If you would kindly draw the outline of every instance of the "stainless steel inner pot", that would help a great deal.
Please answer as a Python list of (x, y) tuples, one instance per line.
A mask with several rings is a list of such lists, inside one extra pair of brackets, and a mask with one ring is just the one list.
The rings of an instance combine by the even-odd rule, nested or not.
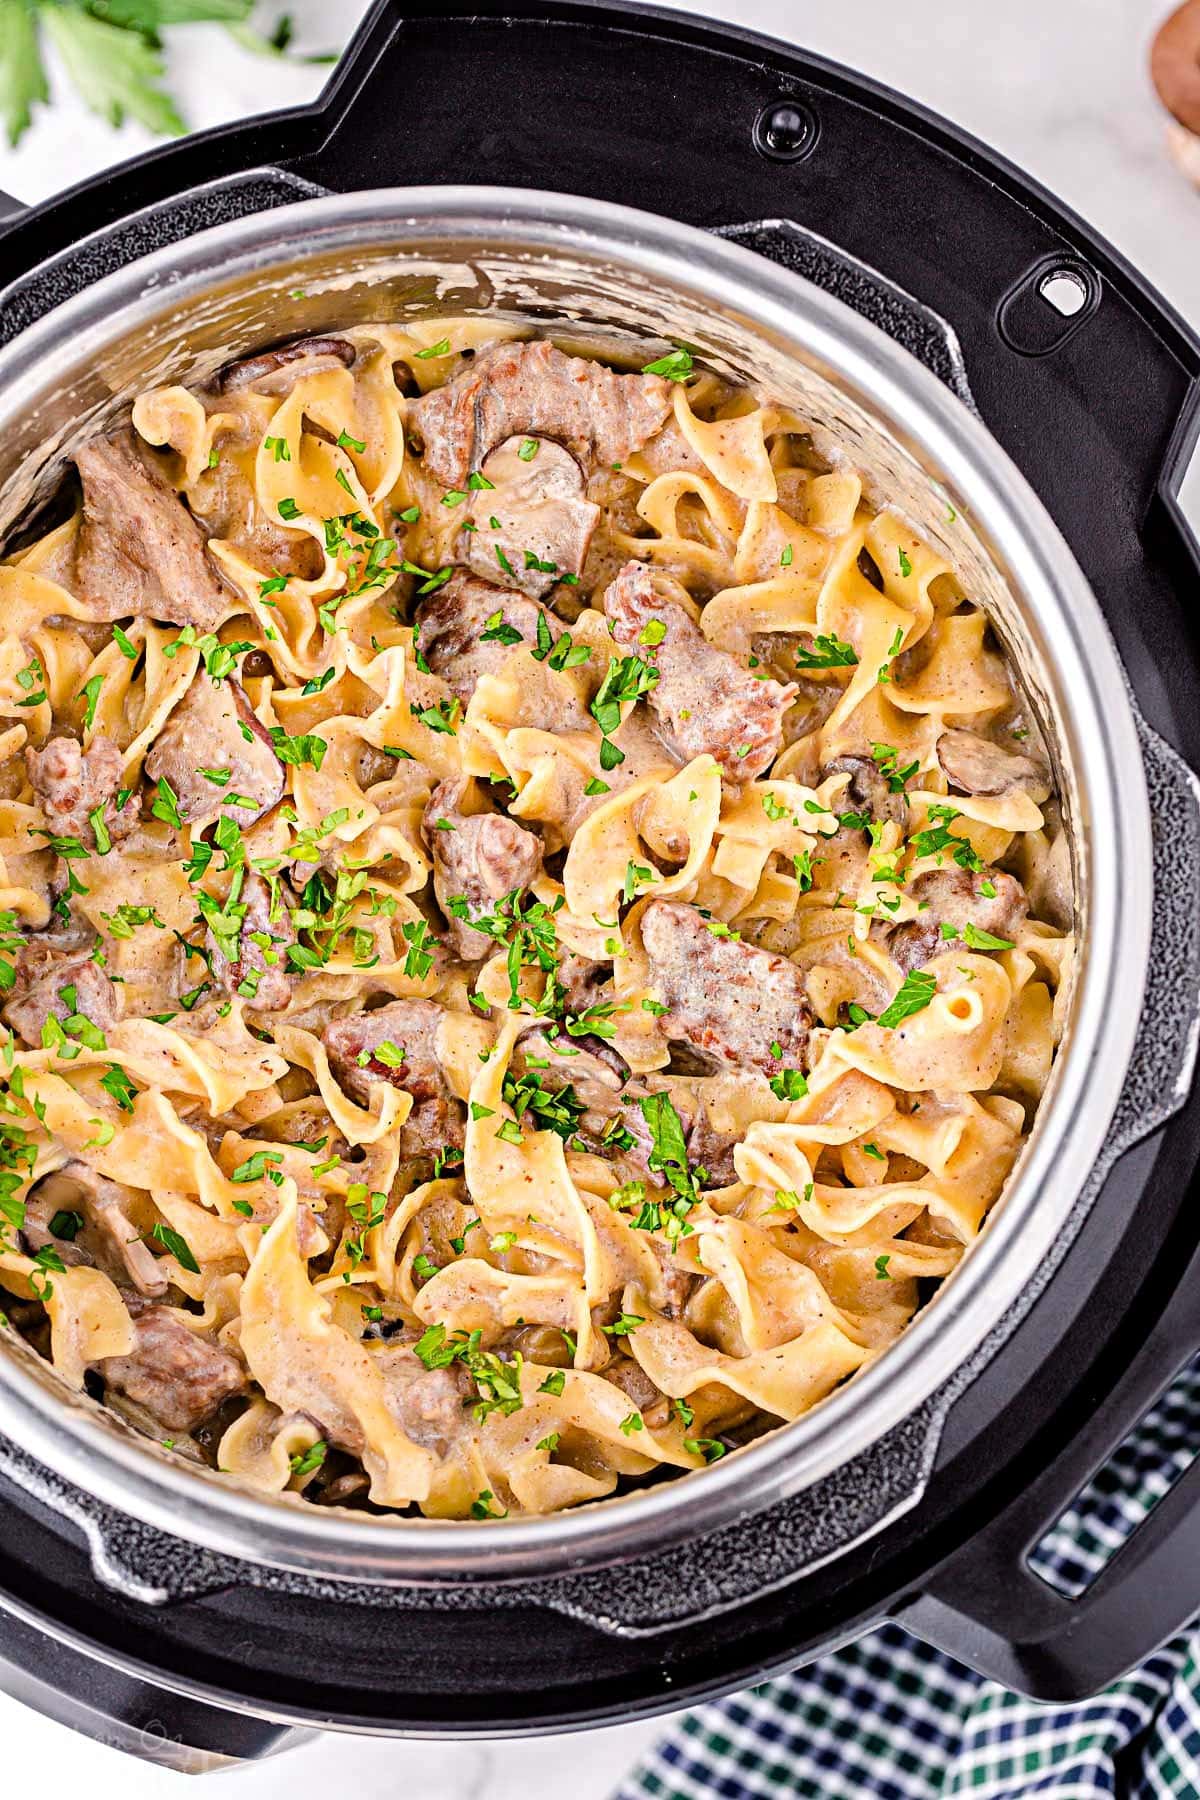
[(264, 1563), (361, 1580), (419, 1582), (537, 1575), (604, 1562), (748, 1516), (824, 1477), (891, 1429), (942, 1384), (984, 1340), (1047, 1259), (1101, 1148), (1128, 1067), (1146, 979), (1152, 897), (1149, 813), (1138, 738), (1122, 672), (1100, 610), (1070, 551), (1030, 487), (972, 412), (894, 341), (817, 287), (733, 244), (650, 214), (552, 193), (431, 186), (327, 197), (234, 221), (129, 265), (48, 314), (0, 354), (0, 531), (7, 531), (53, 484), (71, 447), (120, 416), (143, 387), (202, 379), (228, 357), (293, 335), (375, 320), (489, 312), (619, 350), (637, 340), (684, 340), (712, 365), (764, 388), (812, 420), (818, 444), (846, 455), (954, 564), (971, 596), (985, 603), (1031, 695), (1055, 755), (1074, 844), (1082, 945), (1068, 1031), (1028, 1148), (977, 1244), (892, 1350), (804, 1417), (707, 1469), (644, 1491), (551, 1517), (481, 1525), (365, 1517), (259, 1497), (214, 1474), (183, 1466), (86, 1398), (68, 1394), (45, 1364), (7, 1332), (0, 1355), (0, 1430), (61, 1476), (135, 1518), (218, 1551)]

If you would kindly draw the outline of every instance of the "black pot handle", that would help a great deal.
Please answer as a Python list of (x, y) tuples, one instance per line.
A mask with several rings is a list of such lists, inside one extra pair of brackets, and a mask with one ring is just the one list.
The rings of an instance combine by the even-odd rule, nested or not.
[[(896, 1616), (918, 1635), (1005, 1686), (1043, 1701), (1076, 1702), (1099, 1692), (1184, 1628), (1200, 1609), (1200, 1459), (1194, 1462), (1144, 1519), (1092, 1584), (1075, 1598), (1059, 1592), (1034, 1572), (1029, 1559), (1034, 1548), (1128, 1435), (1130, 1421), (1140, 1419), (1193, 1358), (1200, 1343), (1200, 1253), (1194, 1253), (1169, 1303), (1149, 1329), (1144, 1350), (1101, 1397), (1080, 1396), (1088, 1411), (1081, 1425), (1077, 1414), (1040, 1438), (1049, 1460), (1010, 1507), (978, 1531), (930, 1577), (922, 1593)], [(1067, 1449), (1056, 1456), (1053, 1446), (1070, 1438)]]
[(310, 1740), (316, 1733), (212, 1705), (201, 1699), (153, 1686), (87, 1655), (6, 1607), (0, 1611), (0, 1690), (68, 1728), (137, 1758), (185, 1774), (207, 1773), (244, 1761), (262, 1759)]

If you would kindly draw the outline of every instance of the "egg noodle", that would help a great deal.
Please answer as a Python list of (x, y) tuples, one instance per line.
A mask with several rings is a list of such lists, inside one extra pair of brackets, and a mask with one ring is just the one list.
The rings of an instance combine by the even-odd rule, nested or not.
[(207, 389), (144, 392), (127, 435), (79, 457), (83, 496), (70, 517), (0, 565), (0, 979), (3, 983), (0, 1286), (7, 1326), (138, 1430), (259, 1490), (455, 1519), (545, 1513), (704, 1464), (807, 1410), (886, 1350), (979, 1233), (1022, 1148), (1065, 1022), (1073, 949), (1068, 849), (1039, 731), (982, 611), (899, 513), (867, 503), (859, 474), (816, 457), (805, 420), (673, 351), (619, 375), (487, 317), (362, 328), (238, 365)]

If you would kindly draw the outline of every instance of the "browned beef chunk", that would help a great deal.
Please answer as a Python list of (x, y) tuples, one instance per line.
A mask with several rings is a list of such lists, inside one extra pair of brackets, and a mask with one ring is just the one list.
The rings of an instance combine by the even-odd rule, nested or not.
[(113, 436), (93, 439), (74, 458), (82, 482), (83, 512), (76, 543), (72, 590), (97, 619), (109, 621), (132, 615), (209, 630), (219, 622), (234, 601), (206, 552), (204, 532), (171, 487), (141, 455), (133, 432), (127, 429)]
[(152, 1306), (135, 1314), (135, 1348), (128, 1356), (105, 1358), (97, 1366), (105, 1381), (151, 1415), (167, 1431), (190, 1432), (212, 1415), (223, 1402), (244, 1391), (247, 1384), (245, 1372), (237, 1358), (185, 1323), (179, 1310), (165, 1306)]
[[(838, 817), (850, 814), (868, 821), (902, 823), (907, 805), (904, 794), (891, 792), (887, 778), (873, 758), (849, 753), (831, 760), (823, 766), (819, 776), (822, 782), (832, 776), (845, 773), (851, 777), (832, 803), (832, 809)], [(849, 826), (852, 830), (866, 827)]]
[(485, 458), (481, 472), (493, 487), (473, 493), (470, 510), (474, 531), (464, 532), (459, 552), (474, 572), (489, 581), (505, 581), (533, 598), (546, 594), (565, 574), (580, 574), (601, 509), (584, 497), (584, 473), (571, 453), (551, 439), (513, 437), (504, 441)]
[[(430, 1000), (400, 999), (378, 1009), (329, 1022), (321, 1037), (336, 1077), (349, 1095), (363, 1104), (369, 1104), (372, 1087), (382, 1080), (413, 1095), (414, 1106), (400, 1139), (402, 1153), (412, 1157), (435, 1154), (446, 1145), (463, 1146), (465, 1109), (450, 1091), (437, 1055), (437, 1032), (444, 1009)], [(386, 1045), (388, 1062), (374, 1054)]]
[(644, 1414), (663, 1398), (661, 1393), (653, 1381), (633, 1358), (626, 1356), (617, 1356), (602, 1372), (602, 1378), (616, 1386), (626, 1395), (636, 1410)]
[(1009, 941), (1024, 920), (1029, 908), (1024, 890), (1017, 878), (994, 869), (981, 873), (949, 868), (929, 871), (916, 879), (907, 892), (922, 911), (919, 917), (884, 933), (889, 954), (905, 972), (920, 966), (956, 943), (971, 948), (987, 948), (969, 943), (968, 927)]
[(555, 639), (562, 627), (540, 604), (510, 589), (502, 589), (473, 576), (459, 573), (419, 604), (415, 616), (420, 648), (433, 672), (441, 676), (465, 705), (469, 701), (480, 676), (497, 672), (515, 645), (522, 640), (531, 648), (537, 644), (537, 618), (545, 617)]
[(132, 1190), (99, 1174), (83, 1161), (74, 1160), (36, 1184), (28, 1196), (23, 1234), (32, 1253), (53, 1245), (68, 1266), (84, 1264), (98, 1267), (122, 1284), (131, 1281), (142, 1295), (157, 1297), (167, 1292), (168, 1282), (163, 1266), (142, 1240), (128, 1210), (135, 1196)]
[(719, 1130), (712, 1122), (705, 1108), (701, 1105), (687, 1131), (687, 1148), (689, 1164), (704, 1171), (703, 1185), (707, 1187), (720, 1187), (732, 1184), (737, 1178), (733, 1160), (733, 1150), (742, 1139), (740, 1135)]
[(1007, 749), (985, 737), (966, 730), (947, 730), (937, 740), (937, 757), (942, 770), (952, 789), (969, 795), (990, 796), (1005, 794), (1019, 787), (1047, 787), (1048, 781), (1045, 767), (1033, 758)]
[(588, 467), (610, 464), (633, 454), (664, 422), (671, 407), (671, 385), (659, 376), (616, 373), (599, 362), (566, 356), (547, 341), (500, 345), (479, 355), (446, 385), (428, 394), (409, 408), (409, 422), (423, 439), (426, 466), (449, 487), (464, 487), (467, 477), (496, 446), (515, 435), (557, 439)]
[(650, 959), (650, 985), (669, 1009), (660, 1021), (668, 1040), (681, 1042), (711, 1066), (751, 1066), (770, 1076), (785, 1067), (801, 1069), (805, 1066), (812, 1016), (801, 971), (789, 960), (733, 938), (715, 935), (697, 908), (661, 899), (648, 904), (642, 918), (643, 943)]
[[(659, 680), (648, 696), (664, 744), (683, 763), (707, 751), (717, 760), (728, 782), (739, 785), (761, 776), (781, 750), (783, 717), (796, 692), (769, 679), (760, 681), (730, 654), (711, 646), (680, 604), (657, 596), (649, 568), (630, 561), (605, 592), (603, 605), (618, 645), (625, 653), (639, 656), (657, 668)], [(641, 638), (651, 620), (659, 621), (667, 633), (656, 647), (648, 648)]]
[(607, 986), (612, 977), (612, 963), (598, 962), (568, 951), (560, 959), (557, 979), (564, 996), (566, 1011), (577, 1016), (605, 1000)]
[(274, 349), (227, 364), (218, 374), (215, 384), (219, 392), (228, 393), (251, 387), (262, 393), (286, 396), (302, 377), (336, 367), (351, 367), (356, 359), (355, 346), (345, 339), (334, 337), (310, 337), (299, 339)]
[(183, 698), (175, 706), (146, 759), (145, 770), (150, 780), (167, 782), (176, 797), (179, 813), (186, 822), (224, 811), (244, 824), (255, 821), (281, 798), (286, 780), (270, 737), (257, 718), (240, 683), (231, 677), (215, 683), (201, 666)]
[(41, 1047), (44, 1023), (52, 1016), (61, 1022), (76, 1014), (85, 1016), (103, 1032), (116, 1022), (120, 1008), (118, 990), (103, 969), (93, 961), (89, 949), (81, 949), (73, 938), (69, 948), (52, 934), (30, 937), (14, 962), (15, 981), (3, 1008), (3, 1019), (30, 1047)]
[(259, 874), (247, 875), (237, 904), (244, 908), (237, 961), (226, 961), (216, 937), (209, 931), (206, 938), (214, 978), (228, 992), (242, 995), (250, 1006), (264, 1011), (279, 1011), (288, 1005), (295, 976), (287, 970), (287, 948), (297, 940), (284, 897), (279, 898), (273, 913), (270, 885)]
[[(622, 1153), (644, 1171), (653, 1141), (637, 1101), (649, 1091), (641, 1078), (632, 1078), (623, 1058), (602, 1039), (588, 1034), (575, 1039), (565, 1032), (553, 1037), (537, 1028), (522, 1038), (513, 1061), (514, 1072), (539, 1086), (547, 1094), (565, 1097), (569, 1111), (579, 1107), (577, 1130), (580, 1138), (602, 1154)], [(528, 1113), (536, 1127), (542, 1125), (535, 1102)]]
[(265, 574), (293, 576), (301, 580), (316, 580), (325, 565), (321, 547), (308, 533), (281, 525), (261, 506), (255, 484), (234, 456), (222, 453), (214, 467), (204, 470), (189, 490), (190, 505), (207, 538), (227, 541)]
[(76, 837), (91, 851), (99, 850), (90, 816), (99, 808), (103, 808), (102, 821), (111, 843), (118, 843), (136, 826), (140, 813), (140, 797), (132, 792), (118, 810), (116, 797), (122, 782), (123, 757), (115, 742), (98, 734), (85, 753), (75, 739), (68, 737), (51, 738), (40, 749), (26, 748), (25, 766), (48, 828), (54, 835)]
[[(434, 863), (434, 892), (447, 920), (446, 939), (453, 952), (465, 961), (477, 961), (494, 952), (496, 939), (471, 925), (470, 919), (494, 912), (497, 902), (516, 891), (527, 887), (542, 867), (542, 845), (537, 836), (501, 813), (464, 814), (460, 809), (467, 782), (459, 778), (441, 782), (433, 791), (423, 818), (423, 832)], [(465, 901), (468, 918), (460, 917), (449, 907), (452, 900)]]
[(471, 1424), (468, 1402), (474, 1392), (467, 1372), (459, 1363), (443, 1369), (427, 1370), (409, 1346), (395, 1343), (371, 1352), (384, 1379), (387, 1406), (403, 1432), (416, 1444), (443, 1456)]

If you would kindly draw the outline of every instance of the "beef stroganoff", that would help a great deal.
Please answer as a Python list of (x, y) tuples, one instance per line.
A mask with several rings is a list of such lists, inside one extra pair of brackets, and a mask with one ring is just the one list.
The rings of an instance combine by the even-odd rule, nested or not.
[(889, 1346), (978, 1234), (1026, 1139), (1065, 1020), (1073, 946), (1069, 856), (1044, 745), (990, 627), (945, 561), (786, 408), (703, 369), (684, 348), (620, 369), (486, 317), (357, 328), (230, 364), (208, 387), (142, 393), (128, 425), (79, 449), (74, 514), (0, 567), (6, 626), (0, 669), (3, 1087), (0, 1276), (7, 1322), (58, 1370), (145, 1433), (258, 1489), (344, 1505), (480, 1519), (554, 1511), (704, 1464), (813, 1406)]

